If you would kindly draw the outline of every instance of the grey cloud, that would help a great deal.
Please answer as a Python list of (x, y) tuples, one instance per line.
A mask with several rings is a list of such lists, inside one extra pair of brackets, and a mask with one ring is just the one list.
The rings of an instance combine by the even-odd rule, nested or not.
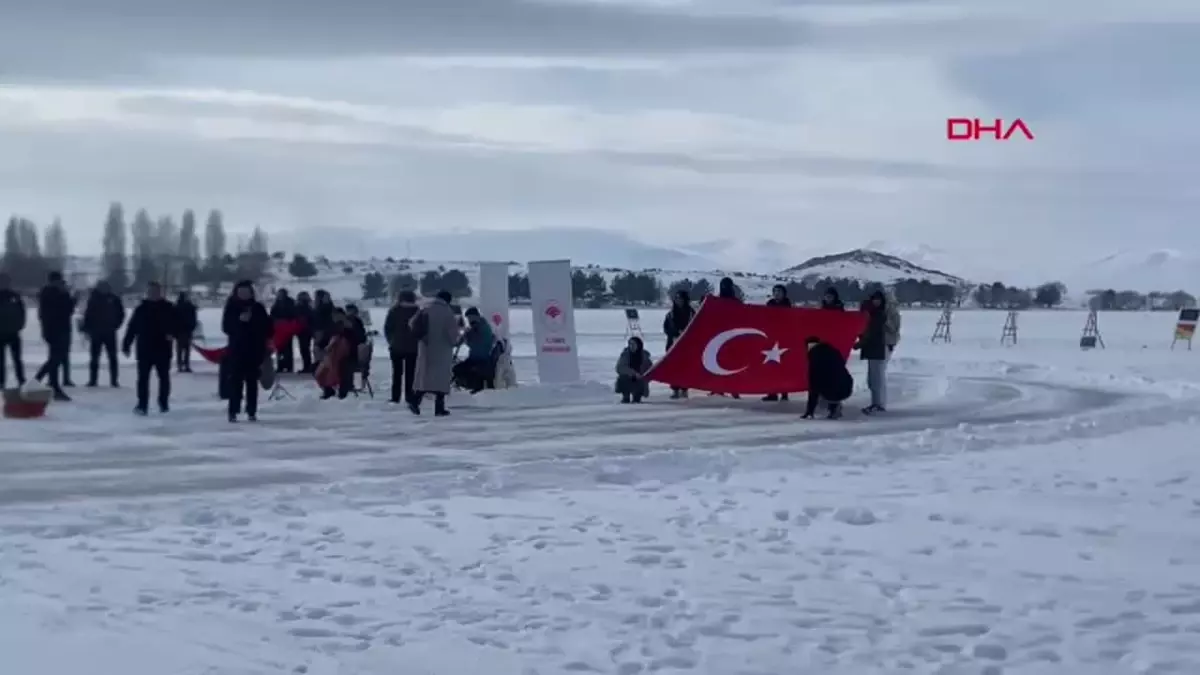
[[(77, 251), (93, 250), (99, 243), (99, 224), (108, 201), (116, 199), (161, 213), (177, 213), (186, 208), (222, 208), (236, 230), (260, 224), (272, 231), (346, 224), (389, 231), (540, 226), (599, 226), (639, 233), (670, 232), (694, 238), (728, 235), (732, 228), (752, 228), (756, 234), (814, 246), (845, 246), (877, 237), (937, 242), (944, 246), (988, 244), (1011, 251), (1029, 241), (1070, 242), (1082, 252), (1127, 243), (1131, 227), (1150, 242), (1158, 236), (1184, 246), (1199, 244), (1183, 222), (1200, 208), (1196, 190), (1165, 195), (1152, 179), (1104, 174), (1020, 176), (1011, 173), (946, 175), (928, 166), (813, 159), (741, 166), (669, 156), (547, 155), (477, 150), (200, 141), (169, 135), (123, 132), (80, 126), (54, 132), (0, 131), (0, 201), (7, 209), (42, 219), (61, 214)], [(685, 166), (697, 174), (689, 180), (650, 180), (658, 169)], [(885, 178), (892, 190), (876, 194), (863, 187), (865, 178)], [(824, 179), (820, 187), (805, 187), (811, 176)], [(745, 172), (764, 172), (765, 181)]]
[(801, 44), (807, 37), (804, 25), (765, 16), (703, 15), (682, 10), (601, 3), (536, 2), (531, 0), (348, 0), (333, 2), (277, 0), (212, 0), (208, 2), (164, 3), (157, 0), (4, 0), (0, 7), (6, 39), (0, 42), (0, 61), (11, 74), (40, 63), (48, 74), (104, 72), (113, 67), (129, 68), (140, 59), (159, 57), (337, 57), (395, 54), (557, 54), (561, 55), (674, 53), (716, 50), (761, 50)]
[(1200, 24), (1137, 23), (1094, 27), (1052, 44), (1000, 54), (983, 54), (959, 59), (952, 67), (952, 72), (962, 88), (999, 105), (1018, 106), (1029, 114), (1045, 117), (1068, 116), (1078, 111), (1111, 105), (1115, 102), (1200, 101), (1200, 82), (1195, 73), (1195, 64), (1200, 61)]

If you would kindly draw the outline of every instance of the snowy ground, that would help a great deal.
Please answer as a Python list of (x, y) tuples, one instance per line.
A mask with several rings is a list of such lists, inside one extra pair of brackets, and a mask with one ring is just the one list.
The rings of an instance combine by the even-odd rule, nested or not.
[[(609, 392), (612, 365), (624, 335), (620, 312), (578, 312), (584, 374), (596, 382), (570, 388), (526, 387), (452, 401), (454, 417), (417, 419), (379, 399), (318, 403), (310, 383), (289, 384), (297, 400), (266, 403), (258, 425), (226, 425), (211, 369), (176, 378), (176, 407), (169, 416), (131, 417), (131, 371), (122, 392), (78, 390), (75, 404), (54, 406), (44, 422), (0, 421), (0, 641), (5, 673), (78, 674), (543, 675), (565, 673), (763, 675), (1200, 673), (1200, 463), (1196, 457), (1200, 354), (1169, 350), (1173, 316), (1103, 314), (1100, 327), (1109, 349), (1083, 353), (1076, 346), (1085, 315), (1071, 312), (1024, 314), (1020, 346), (1000, 347), (1002, 313), (960, 312), (953, 345), (929, 345), (936, 313), (910, 312), (894, 367), (892, 412), (885, 419), (803, 422), (791, 406), (711, 398), (618, 407)], [(514, 312), (522, 378), (534, 378), (529, 312)], [(378, 361), (376, 387), (387, 389), (386, 362)]]

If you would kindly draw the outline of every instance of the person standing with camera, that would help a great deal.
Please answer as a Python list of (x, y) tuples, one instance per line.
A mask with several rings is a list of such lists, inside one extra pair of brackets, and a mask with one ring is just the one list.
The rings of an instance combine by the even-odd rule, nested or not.
[(257, 421), (258, 392), (263, 363), (268, 354), (267, 344), (272, 336), (272, 324), (266, 309), (255, 297), (253, 286), (248, 280), (237, 283), (224, 309), (222, 321), (223, 332), (229, 337), (224, 359), (229, 359), (226, 368), (228, 403), (228, 418), (231, 423), (238, 421), (238, 416), (244, 411), (250, 421)]

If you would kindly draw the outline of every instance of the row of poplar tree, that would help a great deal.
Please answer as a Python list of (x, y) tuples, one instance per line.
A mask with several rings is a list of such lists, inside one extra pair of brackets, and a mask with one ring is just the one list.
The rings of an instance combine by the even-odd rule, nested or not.
[[(203, 227), (203, 241), (195, 212), (187, 209), (178, 222), (171, 216), (152, 217), (146, 209), (138, 210), (129, 221), (120, 202), (110, 205), (103, 227), (100, 278), (109, 282), (117, 293), (141, 292), (149, 282), (155, 281), (171, 288), (207, 284), (215, 291), (222, 284), (241, 279), (260, 280), (267, 271), (271, 260), (266, 233), (256, 227), (247, 241), (231, 253), (222, 214), (217, 210), (209, 211)], [(56, 220), (43, 230), (28, 218), (12, 217), (7, 224), (1, 268), (9, 275), (16, 289), (30, 291), (43, 285), (48, 271), (67, 272), (69, 255), (66, 233), (60, 221)]]

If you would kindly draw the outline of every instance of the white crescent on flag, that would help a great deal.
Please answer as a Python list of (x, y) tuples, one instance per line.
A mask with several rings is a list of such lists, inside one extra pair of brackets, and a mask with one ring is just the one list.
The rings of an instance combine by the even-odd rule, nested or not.
[(707, 344), (702, 354), (702, 365), (706, 370), (714, 375), (723, 376), (733, 375), (745, 371), (747, 367), (731, 370), (721, 367), (719, 363), (719, 353), (726, 343), (738, 337), (750, 335), (754, 335), (766, 338), (767, 334), (757, 329), (743, 327), (727, 330), (716, 335)]

